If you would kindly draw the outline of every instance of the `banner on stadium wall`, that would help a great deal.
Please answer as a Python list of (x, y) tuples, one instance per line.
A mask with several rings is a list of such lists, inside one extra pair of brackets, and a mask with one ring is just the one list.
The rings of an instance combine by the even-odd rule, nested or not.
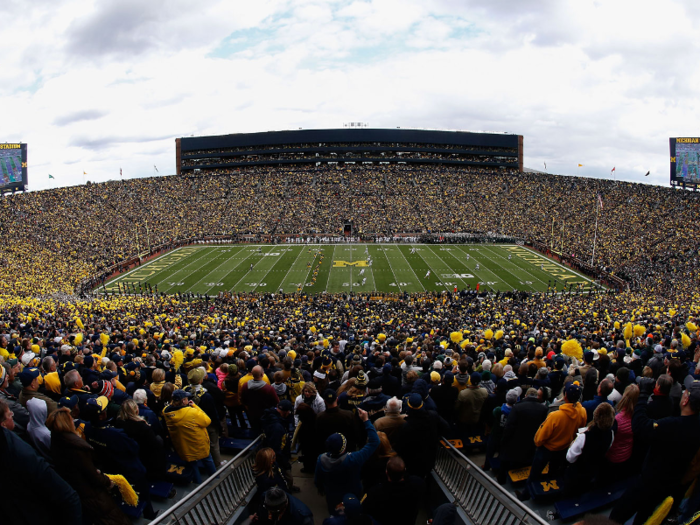
[(669, 138), (670, 154), (670, 183), (672, 186), (697, 187), (700, 183), (700, 138), (694, 137)]

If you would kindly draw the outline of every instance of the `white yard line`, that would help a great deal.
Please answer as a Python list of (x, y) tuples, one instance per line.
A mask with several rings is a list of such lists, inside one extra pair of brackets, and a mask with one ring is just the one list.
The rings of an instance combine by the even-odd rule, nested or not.
[[(449, 291), (443, 280), (439, 275), (426, 260), (420, 252), (419, 250), (416, 250), (419, 255), (419, 256), (423, 261), (429, 268), (432, 274), (434, 274), (436, 278), (438, 278), (445, 289), (445, 290)], [(419, 245), (421, 246), (425, 246), (427, 247), (429, 245)]]
[[(435, 256), (439, 258), (442, 263), (447, 267), (448, 271), (456, 272), (459, 270), (457, 270), (453, 268), (445, 262), (445, 261), (439, 254), (435, 252), (431, 244), (430, 249), (430, 250)], [(457, 279), (461, 281), (463, 286), (463, 288), (466, 283), (464, 279), (455, 277), (455, 279)], [(445, 285), (448, 290), (448, 291), (452, 291), (446, 286), (448, 285)], [(444, 281), (441, 277), (441, 280), (444, 284)], [(460, 263), (459, 259), (457, 259)], [(456, 273), (454, 274), (457, 275)]]
[(334, 259), (335, 249), (335, 245), (331, 254), (330, 261), (331, 265), (328, 272), (327, 281), (323, 291), (326, 292), (328, 288), (328, 284), (330, 279), (330, 275), (332, 271), (333, 266), (332, 265)]
[(223, 262), (216, 267), (212, 270), (206, 273), (201, 279), (196, 282), (185, 291), (185, 293), (189, 292), (191, 290), (206, 279), (213, 273), (217, 271), (220, 267), (225, 265), (229, 262), (230, 258), (226, 257)]
[[(518, 270), (521, 270), (534, 279), (540, 282), (545, 285), (544, 281), (532, 274), (524, 267), (518, 266)], [(494, 258), (486, 257), (493, 262), (505, 271), (513, 275), (513, 272), (500, 265)], [(507, 260), (506, 258), (496, 252), (492, 250), (492, 248), (487, 246), (486, 249), (493, 253), (495, 257), (499, 257)], [(530, 287), (533, 291), (537, 291), (533, 285), (524, 285)]]
[(290, 265), (289, 269), (285, 275), (280, 283), (280, 286), (283, 290), (285, 285), (285, 280), (286, 280), (289, 274), (294, 267), (298, 261), (300, 256), (303, 251), (304, 250), (299, 250), (298, 254), (296, 258), (292, 264)]
[(402, 292), (401, 287), (392, 266), (388, 256), (387, 255), (384, 249), (384, 245), (380, 245), (381, 247), (380, 249), (383, 255), (386, 259), (389, 265), (391, 270), (394, 277), (394, 282), (399, 290), (399, 292)]
[[(490, 287), (487, 283), (489, 281), (484, 281), (480, 275), (475, 269), (470, 269), (467, 263), (469, 261), (472, 259), (471, 255), (463, 249), (465, 245), (456, 245), (460, 250), (461, 252), (470, 256), (469, 260), (464, 261), (464, 265), (469, 269), (469, 271), (474, 273), (477, 277), (480, 282)], [(501, 279), (495, 273), (491, 271), (485, 266), (484, 267), (485, 271), (490, 273), (497, 279)], [(475, 255), (474, 259), (477, 263), (481, 263)], [(480, 246), (478, 245), (468, 245), (471, 246)]]
[[(211, 251), (208, 249), (212, 247), (207, 247), (203, 250), (203, 253), (198, 256), (191, 262), (187, 264), (182, 268), (178, 270), (168, 277), (174, 280), (170, 282), (178, 281), (173, 277), (182, 272), (188, 268), (199, 261)], [(171, 290), (174, 286), (168, 286), (167, 288), (160, 290), (167, 293), (167, 292)]]
[(402, 256), (416, 278), (417, 281), (423, 289), (423, 291), (427, 291), (425, 287), (420, 280), (415, 272), (415, 271), (412, 266), (408, 261), (407, 259), (401, 250), (399, 246), (396, 246), (399, 252)]
[[(224, 282), (226, 278), (227, 277), (247, 259), (250, 257), (250, 254), (244, 258), (243, 259), (240, 263), (233, 265), (235, 266), (222, 277), (220, 282)], [(236, 255), (240, 254), (246, 248), (242, 248), (237, 251), (231, 256), (227, 257), (227, 261), (229, 261), (234, 260)], [(208, 289), (207, 289), (205, 293), (208, 294), (209, 291), (213, 288), (213, 286)]]

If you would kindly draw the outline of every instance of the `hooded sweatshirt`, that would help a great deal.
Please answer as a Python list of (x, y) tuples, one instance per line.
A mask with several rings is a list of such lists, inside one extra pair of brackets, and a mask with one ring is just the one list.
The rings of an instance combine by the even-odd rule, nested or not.
[(27, 401), (27, 408), (30, 415), (30, 419), (27, 428), (30, 438), (32, 444), (43, 457), (50, 459), (51, 436), (51, 432), (45, 425), (47, 414), (47, 405), (43, 400), (36, 398), (32, 398)]
[(574, 404), (567, 402), (560, 406), (558, 410), (550, 413), (547, 418), (542, 424), (535, 435), (534, 442), (537, 447), (543, 446), (551, 451), (559, 451), (567, 449), (569, 445), (576, 435), (578, 429), (584, 427), (587, 421), (587, 416), (586, 411), (578, 402)]

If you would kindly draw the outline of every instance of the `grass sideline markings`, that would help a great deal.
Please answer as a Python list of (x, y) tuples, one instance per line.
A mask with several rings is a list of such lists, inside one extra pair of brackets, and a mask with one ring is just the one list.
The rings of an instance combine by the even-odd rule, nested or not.
[(533, 254), (538, 256), (548, 262), (551, 262), (565, 270), (570, 272), (576, 275), (602, 290), (606, 290), (606, 287), (597, 283), (593, 280), (582, 274), (556, 261), (552, 258), (547, 257), (536, 251), (524, 245), (519, 247), (521, 247)]

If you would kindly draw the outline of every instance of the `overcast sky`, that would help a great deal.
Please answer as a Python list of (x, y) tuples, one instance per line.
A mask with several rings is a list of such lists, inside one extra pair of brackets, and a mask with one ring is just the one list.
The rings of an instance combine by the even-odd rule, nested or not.
[(138, 177), (175, 172), (175, 137), (302, 128), (342, 127), (344, 122), (363, 121), (374, 127), (504, 131), (524, 135), (525, 167), (558, 173), (610, 178), (613, 166), (619, 179), (667, 185), (669, 180), (669, 136), (700, 136), (699, 78), (700, 2), (651, 1), (395, 0), (355, 1), (311, 0), (257, 0), (253, 2), (204, 0), (102, 0), (95, 2), (68, 0), (0, 0), (4, 51), (0, 57), (1, 141), (28, 143), (30, 190), (82, 183), (84, 179), (100, 182), (120, 177)]

